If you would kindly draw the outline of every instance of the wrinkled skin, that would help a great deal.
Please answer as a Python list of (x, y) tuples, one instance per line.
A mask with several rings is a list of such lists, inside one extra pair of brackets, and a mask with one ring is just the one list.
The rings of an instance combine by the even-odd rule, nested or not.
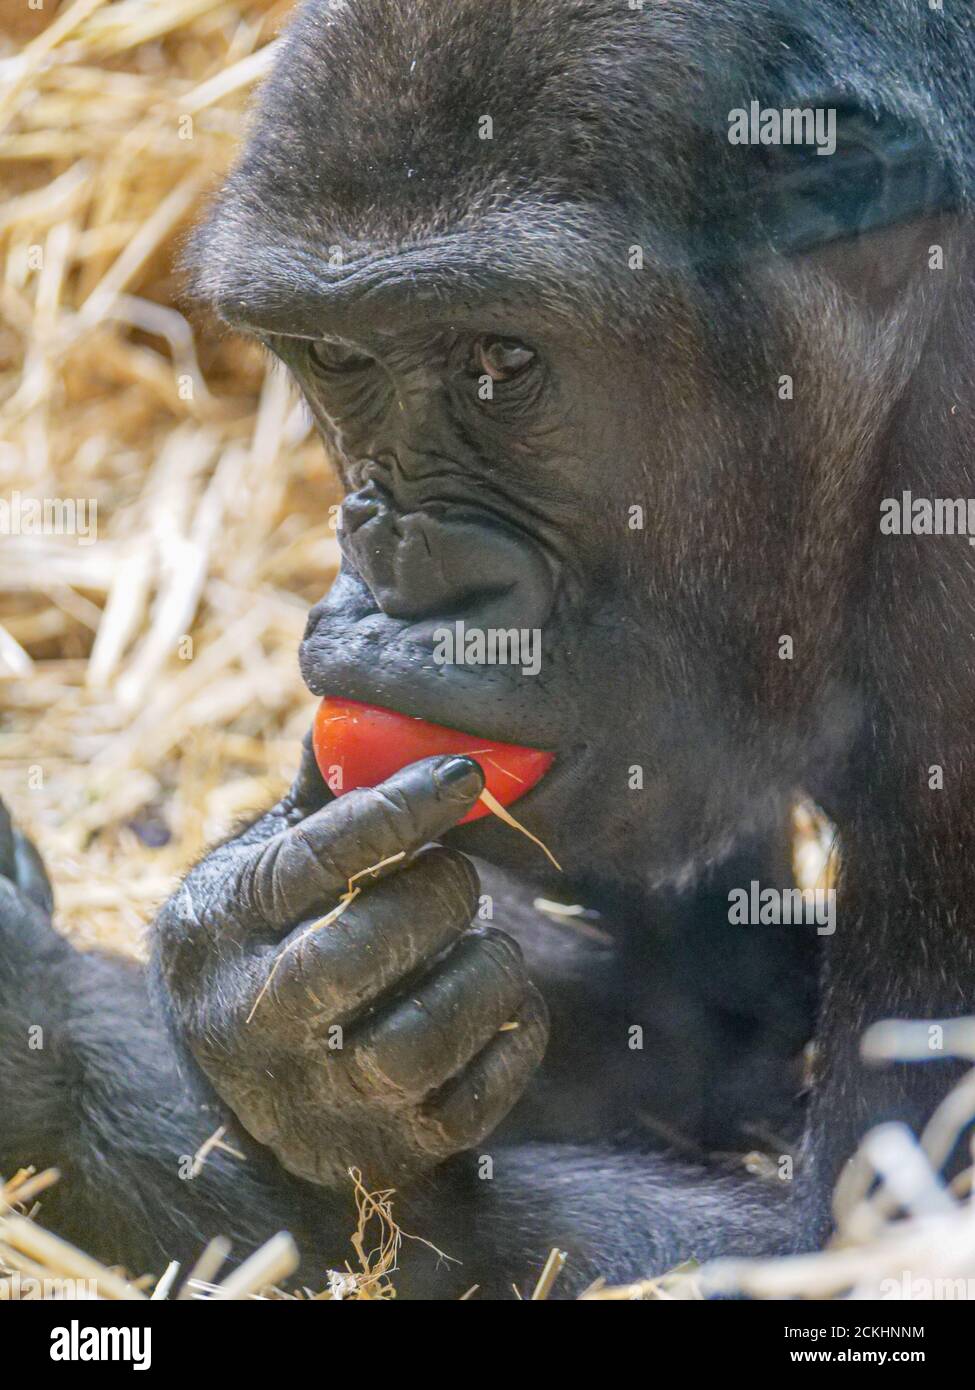
[[(289, 1222), (330, 1262), (352, 1164), (376, 1185), (396, 1184), (412, 1227), (464, 1260), (462, 1273), (404, 1261), (403, 1292), (446, 1295), (476, 1282), (496, 1293), (559, 1246), (572, 1252), (564, 1293), (596, 1274), (625, 1280), (694, 1256), (810, 1248), (828, 1231), (828, 1190), (866, 1127), (887, 1118), (922, 1123), (952, 1078), (949, 1066), (867, 1068), (856, 1052), (861, 1029), (882, 1016), (957, 1016), (975, 1001), (975, 946), (966, 921), (975, 844), (965, 768), (972, 765), (970, 550), (962, 538), (881, 535), (877, 503), (906, 489), (936, 498), (971, 494), (973, 80), (975, 44), (965, 18), (947, 11), (927, 30), (910, 0), (776, 5), (695, 0), (632, 11), (613, 0), (518, 4), (310, 0), (293, 26), (241, 160), (189, 251), (198, 292), (228, 324), (261, 340), (295, 375), (344, 483), (341, 577), (310, 617), (300, 659), (311, 692), (374, 702), (485, 736), (555, 751), (554, 770), (518, 802), (518, 814), (567, 868), (559, 879), (531, 843), (490, 819), (452, 830), (479, 790), (474, 772), (446, 792), (440, 763), (416, 764), (379, 788), (330, 802), (309, 763), (282, 805), (195, 868), (155, 926), (155, 979), (202, 1104), (224, 1103), (250, 1137), (300, 1183)], [(642, 1112), (723, 1147), (775, 1096), (798, 1091), (797, 1055), (812, 1029), (811, 976), (822, 954), (816, 1073), (799, 1179), (767, 1187), (648, 1156)], [(846, 866), (833, 937), (728, 927), (729, 887), (787, 883), (782, 827), (797, 788), (814, 795), (838, 826)], [(837, 154), (729, 144), (727, 113), (758, 96), (765, 107), (836, 105)], [(433, 634), (458, 619), (473, 627), (540, 631), (542, 668), (438, 666)], [(539, 892), (598, 911), (602, 946), (560, 934), (531, 905)], [(336, 907), (351, 877), (399, 854), (330, 927), (306, 936), (310, 921)], [(475, 857), (495, 906), (492, 931), (473, 926), (478, 888), (459, 851)], [(632, 1024), (660, 1029), (663, 1047), (628, 1048)], [(738, 1113), (709, 1104), (728, 1074)], [(936, 761), (949, 773), (935, 795), (926, 776)]]

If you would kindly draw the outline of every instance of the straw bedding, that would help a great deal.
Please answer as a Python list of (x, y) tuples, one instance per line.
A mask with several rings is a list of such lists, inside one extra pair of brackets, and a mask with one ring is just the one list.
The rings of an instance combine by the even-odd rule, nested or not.
[(181, 869), (240, 814), (273, 799), (286, 781), (313, 708), (297, 674), (296, 651), (308, 605), (328, 587), (338, 555), (328, 507), (335, 486), (291, 388), (251, 345), (192, 328), (180, 304), (172, 266), (174, 247), (233, 155), (249, 90), (265, 70), (286, 4), (197, 0), (78, 2), (34, 35), (0, 36), (0, 266), (0, 480), (4, 497), (41, 496), (97, 508), (97, 544), (67, 535), (6, 534), (0, 546), (0, 692), (4, 714), (0, 788), (19, 820), (42, 843), (57, 890), (60, 924), (79, 941), (138, 951), (142, 923)]

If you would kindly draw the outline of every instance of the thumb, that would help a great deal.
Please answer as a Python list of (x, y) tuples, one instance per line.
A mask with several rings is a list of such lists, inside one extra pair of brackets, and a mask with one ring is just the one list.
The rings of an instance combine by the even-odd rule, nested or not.
[(291, 806), (307, 815), (334, 799), (334, 795), (322, 776), (313, 748), (312, 733), (310, 728), (303, 737), (301, 760), (294, 782), (285, 799)]
[(249, 878), (255, 910), (265, 923), (281, 931), (334, 903), (355, 877), (392, 858), (398, 864), (425, 845), (443, 835), (474, 805), (484, 785), (481, 767), (470, 758), (447, 754), (412, 763), (373, 788), (363, 788), (336, 799), (261, 847)]
[(302, 741), (302, 753), (298, 771), (289, 790), (275, 805), (235, 832), (224, 842), (225, 846), (242, 848), (267, 842), (296, 824), (332, 800), (334, 796), (321, 775), (314, 755), (310, 729)]

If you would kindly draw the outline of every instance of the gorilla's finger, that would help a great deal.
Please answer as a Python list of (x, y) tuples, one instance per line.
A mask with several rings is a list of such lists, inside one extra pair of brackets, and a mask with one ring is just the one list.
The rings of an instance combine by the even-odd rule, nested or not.
[(41, 855), (31, 841), (19, 831), (13, 830), (15, 869), (15, 880), (20, 890), (49, 916), (53, 913), (54, 903), (54, 894)]
[(396, 1094), (407, 1100), (419, 1100), (457, 1074), (517, 1013), (529, 988), (518, 943), (498, 930), (467, 935), (436, 970), (411, 991), (409, 996), (372, 1020), (355, 1037), (352, 1059), (366, 1090), (373, 1093)]
[(302, 754), (298, 771), (285, 800), (288, 804), (307, 815), (327, 804), (335, 798), (322, 775), (314, 752), (312, 740), (312, 731), (308, 729), (302, 741)]
[(428, 1152), (437, 1157), (445, 1157), (477, 1143), (496, 1128), (520, 1097), (544, 1055), (548, 1039), (548, 1011), (542, 997), (531, 984), (522, 1006), (512, 1021), (518, 1027), (499, 1032), (458, 1077), (448, 1083), (424, 1110), (425, 1121), (420, 1138)]
[(10, 815), (4, 803), (0, 800), (0, 876), (16, 882), (16, 867), (14, 834)]
[(287, 830), (335, 798), (323, 779), (314, 755), (310, 730), (302, 740), (302, 752), (299, 767), (290, 789), (274, 806), (230, 837), (228, 842), (238, 847), (244, 847), (265, 843)]
[[(362, 902), (354, 902), (331, 924), (316, 930), (304, 923), (283, 941), (270, 967), (274, 977), (264, 1007), (273, 1009), (275, 1019), (283, 1016), (302, 1024), (344, 1023), (444, 950), (466, 931), (476, 910), (479, 885), (476, 870), (465, 856), (439, 847), (425, 851), (402, 872), (377, 885)], [(263, 1018), (257, 1011), (255, 1024)]]
[(484, 784), (480, 767), (468, 757), (441, 756), (411, 764), (375, 787), (350, 792), (264, 844), (244, 871), (241, 887), (244, 904), (262, 923), (278, 930), (290, 930), (294, 924), (333, 905), (355, 877), (391, 859), (397, 863), (452, 827), (476, 801)]
[(0, 800), (0, 876), (8, 879), (49, 916), (53, 911), (53, 892), (41, 856), (29, 839), (14, 827), (6, 806)]

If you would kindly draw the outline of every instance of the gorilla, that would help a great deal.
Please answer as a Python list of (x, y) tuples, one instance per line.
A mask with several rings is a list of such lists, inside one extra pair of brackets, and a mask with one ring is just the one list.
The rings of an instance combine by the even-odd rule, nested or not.
[[(317, 1275), (344, 1262), (353, 1216), (349, 1168), (396, 1194), (398, 1219), (457, 1263), (407, 1242), (397, 1285), (406, 1297), (453, 1297), (476, 1282), (489, 1297), (531, 1280), (554, 1245), (570, 1255), (559, 1293), (660, 1272), (688, 1257), (811, 1250), (829, 1235), (829, 1192), (867, 1127), (888, 1119), (922, 1125), (953, 1078), (952, 1065), (868, 1067), (858, 1053), (863, 1028), (882, 1017), (959, 1017), (975, 1004), (975, 823), (966, 790), (975, 753), (975, 555), (959, 533), (880, 525), (885, 502), (973, 495), (975, 32), (967, 6), (899, 0), (418, 0), (307, 0), (289, 29), (242, 155), (187, 252), (196, 296), (288, 366), (337, 464), (344, 490), (341, 575), (310, 616), (299, 659), (308, 688), (556, 754), (552, 771), (518, 802), (518, 816), (564, 865), (558, 876), (533, 844), (491, 816), (458, 827), (483, 786), (476, 761), (448, 755), (411, 764), (377, 787), (333, 797), (309, 751), (288, 796), (193, 869), (154, 922), (151, 971), (73, 949), (50, 929), (50, 896), (36, 852), (6, 822), (0, 837), (0, 1171), (55, 1162), (65, 1173), (42, 1218), (108, 1260), (151, 1269), (220, 1232), (248, 1246), (285, 1225)], [(824, 808), (843, 846), (834, 930), (733, 922), (734, 890), (789, 886), (788, 814), (799, 791)], [(471, 629), (540, 632), (540, 670), (436, 662), (435, 633), (460, 620)], [(792, 1181), (763, 1181), (713, 1154), (754, 1145), (756, 1132), (798, 1159)], [(180, 1164), (224, 1121), (238, 1136), (187, 1181)], [(382, 863), (339, 919), (315, 931), (354, 877)], [(783, 140), (789, 114), (814, 130), (830, 139)], [(814, 1038), (808, 1095), (799, 1059)]]

